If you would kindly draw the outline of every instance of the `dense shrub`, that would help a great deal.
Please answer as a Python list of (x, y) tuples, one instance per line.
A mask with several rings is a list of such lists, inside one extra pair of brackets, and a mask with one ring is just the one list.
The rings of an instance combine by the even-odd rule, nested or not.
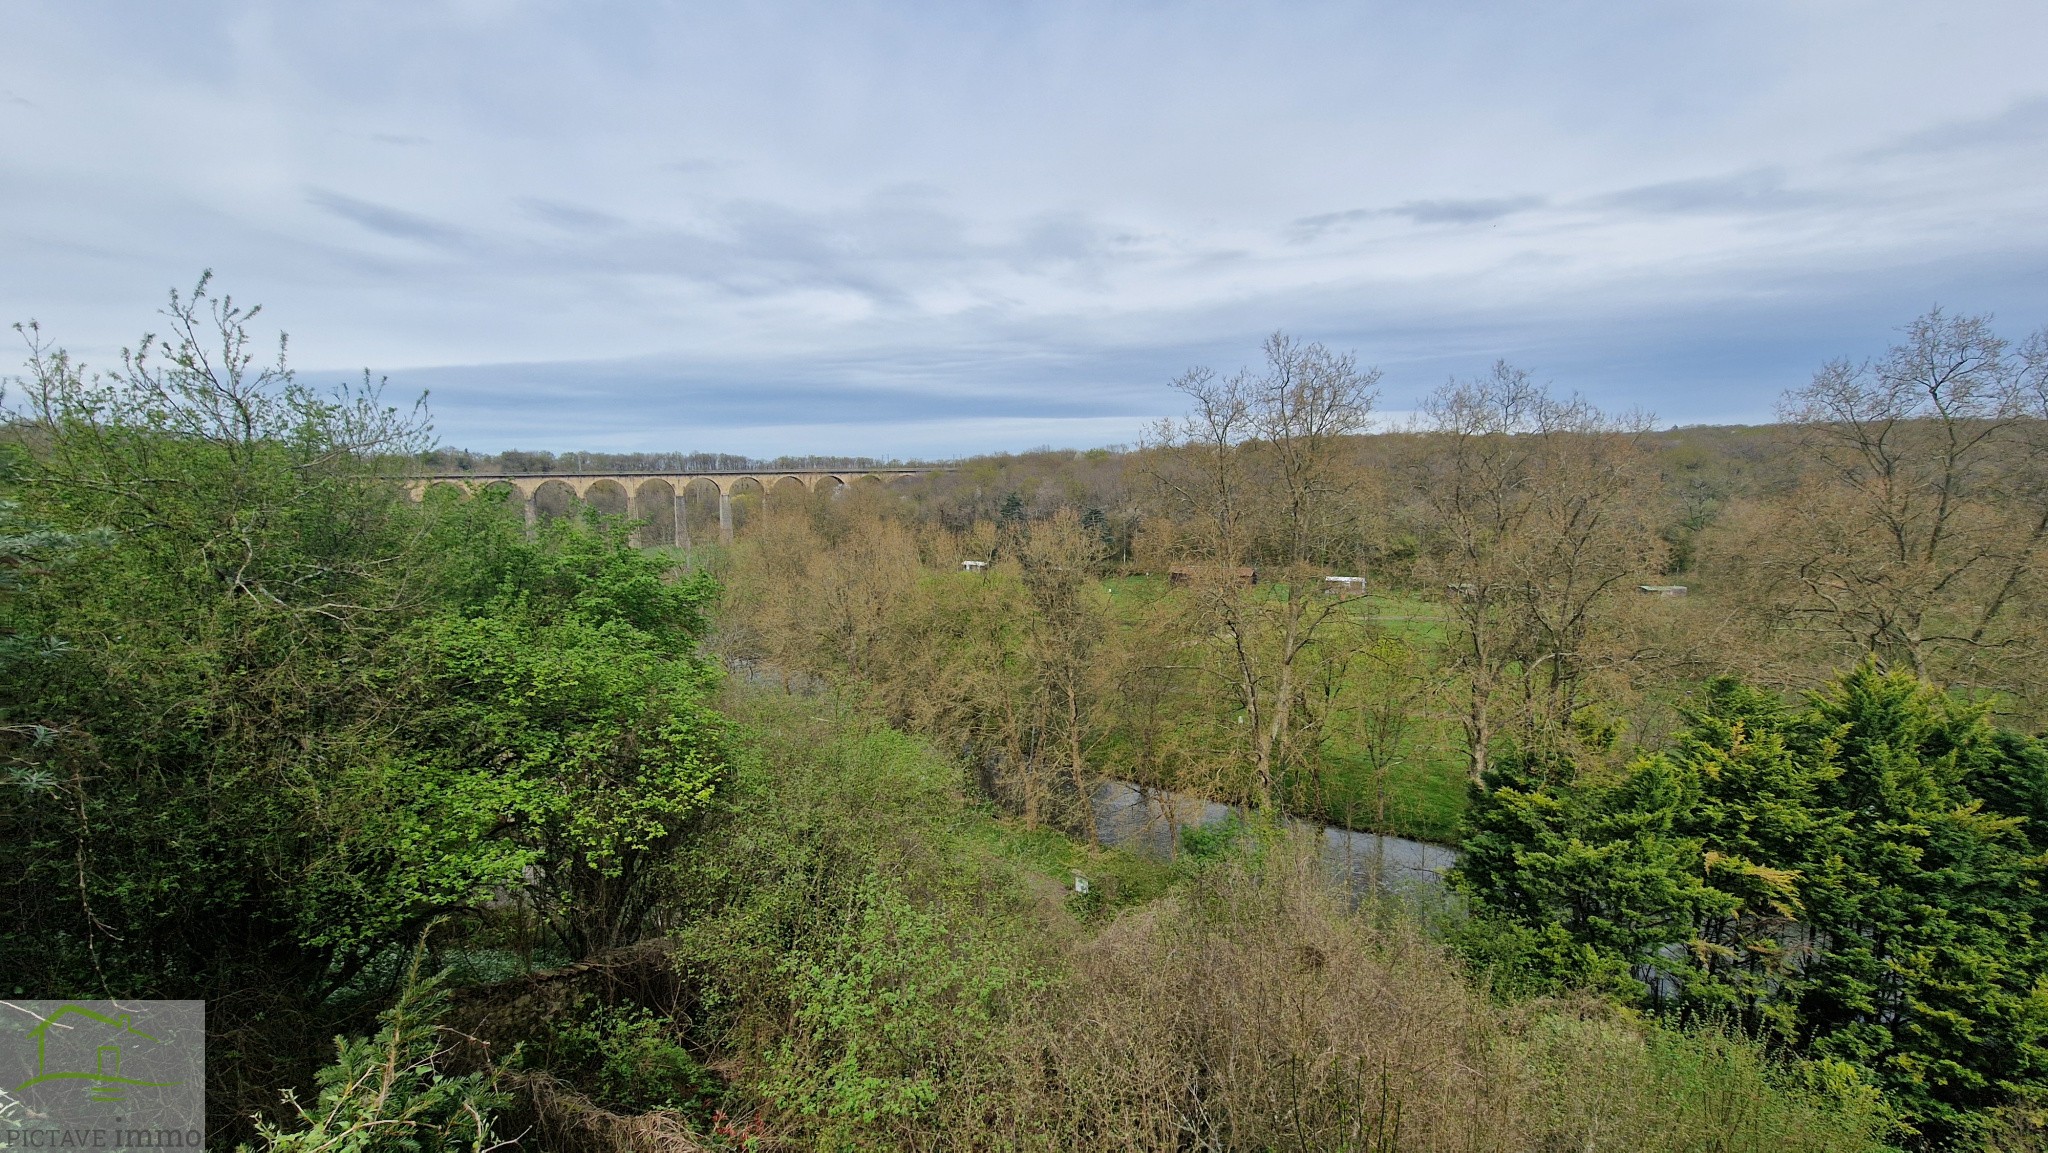
[(2048, 750), (2038, 741), (1993, 729), (1985, 707), (1946, 696), (1908, 673), (1885, 673), (1865, 664), (1797, 708), (1734, 681), (1717, 681), (1669, 750), (1641, 759), (1617, 779), (1577, 778), (1570, 765), (1521, 759), (1502, 766), (1474, 807), (1460, 876), (1497, 926), (1471, 935), (1477, 953), (1535, 981), (1631, 983), (1640, 998), (1690, 1018), (1727, 1019), (1815, 1057), (1851, 1063), (1880, 1085), (1933, 1147), (1972, 1147), (1988, 1133), (1996, 1110), (2035, 1101), (2048, 1066), (2048, 953), (2039, 944), (2047, 831), (2035, 820), (2048, 779)]
[(37, 343), (7, 428), (19, 451), (0, 525), (1, 625), (33, 643), (0, 646), (7, 771), (0, 779), (0, 992), (54, 996), (203, 998), (209, 1002), (210, 1105), (216, 1132), (235, 1132), (252, 1112), (277, 1109), (283, 1087), (308, 1086), (325, 1037), (366, 1028), (394, 991), (405, 948), (436, 918), (526, 898), (541, 911), (540, 929), (580, 952), (629, 940), (641, 930), (667, 863), (725, 773), (723, 728), (705, 704), (714, 669), (696, 655), (710, 583), (677, 579), (615, 527), (557, 522), (533, 540), (501, 500), (415, 505), (385, 471), (386, 455), (421, 443), (425, 415), (384, 406), (375, 387), (321, 393), (252, 358), (243, 310), (204, 293), (172, 297), (167, 340), (148, 339), (102, 376)]

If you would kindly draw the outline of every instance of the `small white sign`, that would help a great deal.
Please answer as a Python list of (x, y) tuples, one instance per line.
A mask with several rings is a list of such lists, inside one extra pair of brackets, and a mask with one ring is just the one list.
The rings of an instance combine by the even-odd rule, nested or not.
[(1090, 890), (1089, 883), (1087, 879), (1076, 872), (1073, 876), (1074, 890), (1077, 894), (1087, 894)]

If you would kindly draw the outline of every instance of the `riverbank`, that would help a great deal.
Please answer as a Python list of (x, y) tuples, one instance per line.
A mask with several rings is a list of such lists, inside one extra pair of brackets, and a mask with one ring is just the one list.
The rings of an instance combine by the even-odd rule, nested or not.
[(1155, 822), (1152, 803), (1111, 791), (1101, 815), (1133, 851), (1092, 846), (1000, 816), (971, 795), (954, 759), (834, 696), (803, 697), (736, 678), (725, 699), (743, 751), (726, 807), (676, 880), (692, 911), (677, 926), (675, 964), (697, 991), (687, 1011), (692, 1044), (726, 1080), (718, 1108), (736, 1130), (789, 1149), (889, 1148), (1151, 1149), (1181, 1147), (1673, 1151), (1737, 1148), (1876, 1153), (1881, 1116), (1864, 1096), (1816, 1091), (1749, 1041), (1717, 1033), (1664, 1029), (1597, 1002), (1506, 1004), (1494, 998), (1403, 901), (1364, 900), (1287, 842), (1219, 841), (1167, 864), (1149, 852), (1178, 844), (1180, 827), (1212, 828), (1231, 816), (1185, 798), (1153, 798), (1172, 818)]

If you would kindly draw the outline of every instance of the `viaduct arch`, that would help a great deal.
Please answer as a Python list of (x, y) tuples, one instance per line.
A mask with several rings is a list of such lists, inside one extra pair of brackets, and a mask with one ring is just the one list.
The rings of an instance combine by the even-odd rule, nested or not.
[(470, 495), (488, 488), (507, 488), (522, 506), (528, 526), (536, 524), (540, 515), (539, 498), (544, 487), (567, 490), (576, 500), (597, 503), (602, 511), (642, 521), (642, 538), (666, 537), (679, 548), (692, 544), (684, 494), (691, 489), (708, 483), (717, 493), (719, 542), (731, 544), (734, 524), (732, 497), (740, 489), (767, 495), (792, 482), (806, 492), (848, 487), (862, 481), (885, 483), (904, 478), (952, 471), (943, 467), (885, 467), (806, 470), (744, 470), (675, 473), (661, 472), (614, 472), (530, 474), (496, 473), (433, 474), (410, 477), (402, 481), (413, 500), (423, 499), (429, 489), (448, 485)]

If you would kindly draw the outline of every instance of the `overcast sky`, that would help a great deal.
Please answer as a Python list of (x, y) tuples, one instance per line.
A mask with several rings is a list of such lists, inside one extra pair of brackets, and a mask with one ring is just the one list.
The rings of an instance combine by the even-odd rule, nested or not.
[(212, 267), (221, 286), (290, 332), (294, 364), (316, 381), (370, 368), (406, 392), (428, 389), (442, 440), (467, 447), (935, 455), (1133, 441), (1149, 419), (1179, 409), (1166, 381), (1192, 363), (1235, 368), (1275, 329), (1349, 350), (1385, 371), (1382, 408), (1398, 416), (1431, 387), (1505, 357), (1608, 407), (1642, 406), (1669, 423), (1756, 421), (1826, 358), (1873, 354), (1929, 305), (1995, 314), (2015, 337), (2048, 321), (2048, 3), (1793, 2), (1031, 3), (672, 4), (503, 0), (231, 3), (0, 0), (0, 319), (37, 318), (64, 345), (102, 362), (148, 325), (166, 290)]

